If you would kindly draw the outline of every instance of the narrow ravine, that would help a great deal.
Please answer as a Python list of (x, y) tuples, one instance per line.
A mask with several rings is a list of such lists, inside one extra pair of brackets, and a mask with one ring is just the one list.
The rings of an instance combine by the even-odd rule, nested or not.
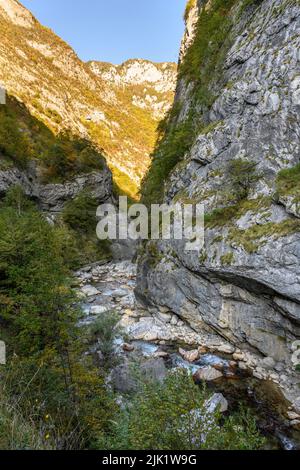
[[(83, 268), (75, 273), (78, 284), (81, 301), (82, 314), (80, 325), (85, 326), (92, 325), (107, 312), (116, 312), (120, 317), (119, 324), (123, 332), (115, 341), (115, 351), (120, 360), (118, 366), (112, 369), (109, 380), (113, 388), (121, 396), (132, 391), (134, 387), (130, 371), (131, 363), (137, 364), (143, 374), (157, 380), (163, 380), (168, 370), (177, 367), (188, 369), (193, 375), (196, 383), (206, 382), (209, 389), (216, 393), (222, 393), (228, 404), (229, 412), (237, 410), (241, 403), (255, 411), (260, 429), (268, 436), (268, 444), (269, 448), (297, 449), (298, 436), (291, 433), (280, 415), (281, 397), (276, 397), (274, 390), (268, 391), (269, 383), (256, 379), (246, 372), (239, 369), (236, 361), (232, 360), (233, 347), (228, 343), (216, 343), (216, 337), (205, 332), (196, 333), (178, 317), (168, 310), (141, 306), (135, 296), (136, 276), (136, 265), (128, 260), (117, 262), (113, 261), (103, 264), (94, 264)], [(275, 398), (271, 406), (267, 403), (271, 395)], [(207, 346), (198, 347), (199, 343)]]

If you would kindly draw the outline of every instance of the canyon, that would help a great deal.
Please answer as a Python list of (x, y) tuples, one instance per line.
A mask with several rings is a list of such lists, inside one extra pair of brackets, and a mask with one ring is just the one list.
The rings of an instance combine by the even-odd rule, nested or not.
[[(73, 280), (79, 295), (80, 327), (93, 326), (105, 313), (116, 312), (123, 333), (113, 344), (122, 364), (111, 368), (108, 383), (121, 395), (120, 402), (136, 387), (130, 374), (131, 357), (138, 360), (139, 368), (159, 381), (164, 379), (168, 369), (184, 368), (194, 375), (195, 381), (212, 383), (217, 394), (223, 393), (233, 407), (241, 397), (248, 406), (259, 409), (259, 421), (270, 420), (260, 426), (276, 437), (284, 449), (299, 448), (300, 415), (299, 364), (294, 361), (300, 338), (300, 129), (299, 125), (300, 99), (299, 51), (300, 7), (298, 0), (189, 0), (185, 14), (186, 29), (179, 53), (179, 64), (155, 63), (135, 58), (119, 65), (95, 61), (83, 63), (69, 46), (42, 25), (17, 0), (0, 0), (0, 23), (3, 33), (0, 49), (0, 83), (7, 91), (8, 123), (15, 123), (22, 146), (36, 149), (25, 168), (0, 149), (0, 195), (2, 199), (18, 184), (53, 226), (61, 224), (63, 211), (85, 191), (96, 203), (111, 202), (115, 204), (120, 193), (136, 198), (140, 190), (142, 202), (148, 206), (159, 203), (203, 204), (205, 209), (205, 243), (201, 252), (185, 251), (185, 240), (150, 240), (124, 243), (122, 247), (113, 242), (105, 259), (95, 258), (73, 270)], [(59, 142), (76, 168), (64, 179), (56, 173), (60, 160), (53, 153)], [(59, 135), (67, 129), (81, 141), (60, 140)], [(91, 354), (102, 360), (101, 345), (96, 340)], [(92, 143), (92, 162), (86, 158), (85, 146)]]

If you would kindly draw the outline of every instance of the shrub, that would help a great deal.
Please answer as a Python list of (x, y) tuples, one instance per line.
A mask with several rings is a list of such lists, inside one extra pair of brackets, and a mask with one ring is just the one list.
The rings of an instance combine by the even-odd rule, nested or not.
[(122, 330), (118, 325), (119, 319), (118, 315), (114, 312), (109, 311), (102, 314), (92, 325), (88, 327), (88, 336), (93, 343), (98, 342), (102, 355), (103, 355), (104, 365), (111, 368), (113, 364), (115, 364), (116, 360), (114, 348), (114, 342), (116, 337), (121, 334)]
[[(165, 132), (164, 129), (164, 124), (161, 124), (159, 131), (164, 134), (161, 138), (154, 153), (152, 164), (148, 173), (144, 179), (141, 192), (143, 201), (146, 203), (158, 203), (162, 201), (164, 194), (164, 184), (167, 178), (176, 165), (182, 160), (184, 156), (190, 148), (193, 142), (195, 134), (195, 129), (191, 116), (188, 119), (177, 125), (171, 125), (171, 120), (169, 124), (165, 124)], [(173, 120), (173, 116), (168, 119)], [(168, 129), (168, 125), (172, 128)]]
[(66, 255), (62, 254), (63, 258), (69, 257), (68, 263), (71, 267), (75, 268), (83, 264), (86, 264), (104, 259), (110, 259), (111, 255), (110, 246), (110, 240), (104, 241), (98, 239), (96, 233), (96, 210), (98, 206), (97, 200), (90, 195), (89, 192), (84, 190), (75, 199), (68, 202), (63, 211), (62, 217), (65, 227), (60, 228), (60, 234), (63, 246), (66, 248)]
[(235, 197), (236, 201), (240, 201), (247, 198), (251, 189), (255, 186), (260, 177), (256, 170), (257, 163), (242, 159), (237, 159), (231, 161), (228, 166), (227, 170), (227, 174), (229, 186), (229, 190)]
[(237, 414), (222, 419), (217, 410), (214, 416), (207, 414), (204, 404), (209, 395), (204, 389), (200, 389), (194, 383), (191, 375), (184, 371), (171, 371), (162, 384), (149, 382), (137, 394), (126, 411), (122, 413), (114, 428), (114, 435), (104, 444), (105, 448), (124, 450), (129, 449), (141, 450), (145, 449), (162, 450), (193, 450), (212, 449), (216, 450), (227, 449), (257, 449), (262, 447), (264, 440), (258, 431), (253, 416), (248, 412), (241, 411)]
[(44, 175), (44, 179), (48, 181), (63, 180), (82, 173), (87, 173), (94, 170), (102, 170), (104, 166), (104, 159), (102, 155), (90, 141), (78, 138), (67, 132), (65, 132), (58, 136), (56, 140), (45, 153), (43, 160), (45, 168)]
[(63, 221), (74, 230), (79, 231), (85, 233), (89, 233), (96, 230), (96, 211), (99, 204), (97, 200), (91, 196), (88, 191), (84, 190), (77, 196), (72, 200), (67, 203), (63, 211)]
[(33, 147), (26, 129), (19, 126), (15, 116), (11, 109), (7, 106), (0, 106), (0, 154), (11, 159), (18, 165), (22, 167), (26, 166), (28, 162), (33, 156)]

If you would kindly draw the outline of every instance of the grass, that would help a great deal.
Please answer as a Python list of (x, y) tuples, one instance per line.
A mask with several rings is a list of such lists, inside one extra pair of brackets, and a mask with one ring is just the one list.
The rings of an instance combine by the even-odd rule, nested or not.
[(47, 442), (41, 435), (30, 419), (26, 420), (22, 414), (15, 405), (9, 402), (1, 390), (0, 409), (0, 450), (43, 450), (50, 449), (46, 442)]
[(187, 22), (189, 15), (193, 7), (194, 8), (196, 5), (196, 1), (198, 0), (188, 0), (185, 10), (184, 15), (184, 21)]
[(267, 241), (271, 239), (275, 240), (280, 238), (300, 231), (300, 219), (287, 219), (279, 223), (274, 223), (270, 222), (262, 225), (254, 225), (245, 230), (241, 230), (235, 227), (230, 229), (228, 239), (231, 243), (235, 243), (243, 247), (247, 252), (252, 253), (256, 252), (260, 247), (267, 243)]
[(230, 253), (227, 253), (221, 257), (221, 264), (224, 265), (230, 265), (232, 264), (234, 260), (234, 256), (232, 252), (228, 252)]
[(288, 196), (292, 196), (296, 202), (300, 202), (300, 163), (295, 166), (291, 168), (282, 170), (279, 173), (277, 179), (277, 191), (279, 195)]
[(236, 220), (243, 216), (246, 212), (251, 211), (256, 213), (261, 211), (266, 210), (270, 207), (271, 202), (271, 198), (265, 197), (261, 197), (256, 199), (250, 200), (242, 200), (237, 203), (233, 205), (221, 208), (216, 209), (210, 213), (205, 215), (205, 228), (212, 228), (221, 227), (232, 224), (234, 220)]

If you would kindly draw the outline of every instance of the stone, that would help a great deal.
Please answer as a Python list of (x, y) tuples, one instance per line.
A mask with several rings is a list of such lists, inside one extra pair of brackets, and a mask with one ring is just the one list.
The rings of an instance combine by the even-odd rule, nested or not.
[(156, 332), (147, 332), (144, 336), (144, 340), (147, 341), (151, 342), (152, 341), (156, 341), (158, 338), (158, 333)]
[(288, 418), (291, 420), (295, 420), (300, 419), (300, 415), (297, 413), (292, 411), (288, 411), (287, 414)]
[(141, 365), (141, 371), (142, 375), (146, 377), (148, 379), (160, 382), (162, 382), (165, 378), (167, 374), (167, 369), (165, 365), (164, 360), (160, 357), (156, 358), (152, 358), (148, 360)]
[(262, 367), (266, 369), (272, 369), (274, 368), (276, 364), (273, 358), (271, 357), (265, 357), (261, 362)]
[(104, 313), (108, 311), (107, 307), (101, 305), (97, 305), (95, 306), (91, 306), (90, 310), (90, 314), (93, 315), (99, 315)]
[(112, 297), (116, 298), (120, 298), (124, 297), (128, 295), (128, 291), (121, 289), (117, 289), (113, 291), (112, 296)]
[(132, 369), (128, 363), (125, 363), (114, 368), (111, 374), (111, 383), (114, 390), (121, 393), (131, 393), (137, 391), (137, 383)]
[(168, 307), (162, 306), (157, 307), (159, 308), (160, 313), (165, 314), (166, 314), (170, 311)]
[(181, 348), (179, 350), (180, 355), (187, 361), (192, 363), (196, 361), (199, 357), (199, 353), (198, 349), (196, 350), (187, 351)]
[(210, 366), (197, 370), (193, 376), (195, 382), (206, 381), (208, 382), (217, 380), (223, 377), (223, 375), (221, 372)]
[(154, 357), (159, 357), (164, 359), (168, 358), (170, 354), (168, 352), (164, 351), (158, 351), (154, 353), (153, 356)]
[(82, 292), (85, 296), (90, 297), (98, 295), (100, 293), (98, 289), (90, 285), (85, 285), (87, 286), (83, 286), (81, 289)]
[(128, 343), (125, 343), (122, 345), (122, 349), (126, 352), (130, 352), (134, 351), (135, 348), (134, 345)]
[(164, 313), (158, 312), (157, 314), (157, 318), (161, 321), (165, 323), (170, 323), (172, 316), (171, 314)]
[(125, 315), (131, 316), (135, 316), (135, 312), (133, 310), (129, 309), (125, 309), (124, 312)]
[(207, 353), (208, 350), (207, 347), (203, 346), (199, 346), (198, 351), (199, 355), (201, 355)]
[(244, 353), (234, 353), (233, 356), (232, 356), (235, 361), (242, 361), (246, 358), (245, 357)]
[(211, 398), (206, 401), (205, 400), (204, 406), (207, 410), (208, 412), (213, 413), (217, 411), (221, 412), (222, 413), (226, 412), (228, 409), (228, 402), (224, 396), (220, 393), (214, 393)]

